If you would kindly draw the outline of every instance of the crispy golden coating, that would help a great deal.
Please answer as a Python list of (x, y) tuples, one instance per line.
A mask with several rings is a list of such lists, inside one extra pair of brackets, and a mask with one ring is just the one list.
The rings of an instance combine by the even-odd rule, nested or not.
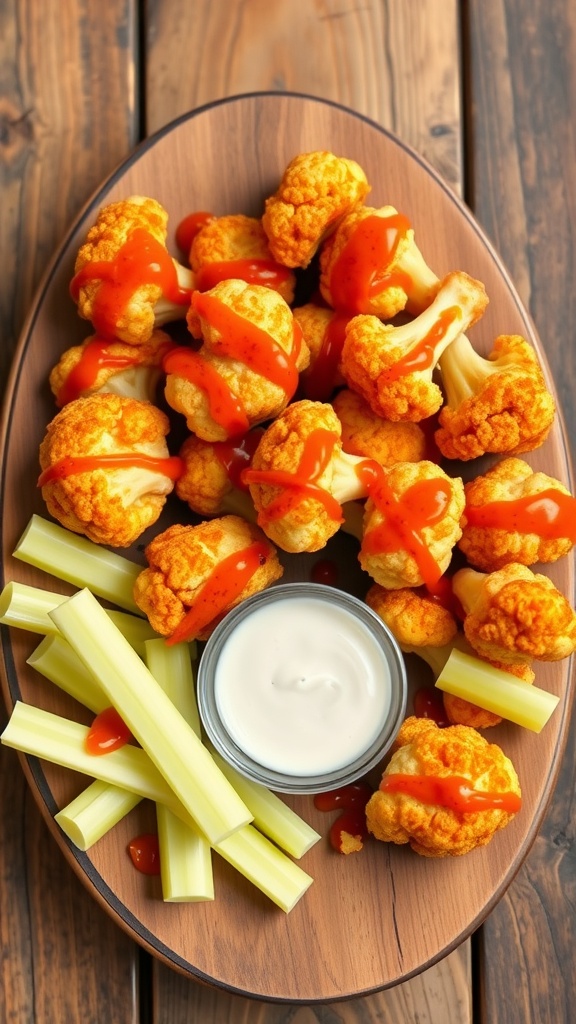
[(96, 542), (116, 547), (127, 547), (157, 520), (174, 485), (172, 478), (163, 471), (162, 465), (152, 468), (137, 465), (139, 454), (165, 460), (169, 454), (165, 439), (169, 429), (169, 420), (163, 412), (150, 403), (111, 394), (97, 394), (70, 402), (56, 415), (49, 425), (39, 451), (40, 464), (43, 471), (67, 458), (129, 454), (135, 457), (134, 464), (113, 468), (101, 466), (53, 480), (42, 487), (42, 494), (51, 515), (65, 527)]
[(451, 459), (470, 460), (487, 453), (498, 453), (515, 455), (534, 450), (542, 444), (550, 432), (555, 416), (555, 402), (548, 389), (534, 349), (522, 337), (515, 335), (499, 335), (487, 360), (477, 354), (466, 337), (462, 334), (442, 355), (439, 362), (446, 399), (439, 417), (440, 427), (435, 436), (437, 445), (444, 456)]
[(226, 459), (218, 456), (218, 444), (205, 441), (191, 434), (184, 442), (179, 452), (184, 464), (183, 472), (176, 482), (175, 489), (177, 496), (188, 504), (191, 509), (199, 515), (208, 517), (232, 513), (240, 515), (249, 520), (255, 520), (255, 512), (253, 504), (247, 492), (236, 486), (227, 469)]
[[(167, 333), (161, 330), (155, 330), (148, 341), (136, 346), (117, 341), (109, 341), (101, 358), (94, 356), (93, 376), (89, 365), (86, 378), (83, 371), (83, 365), (86, 360), (90, 361), (89, 352), (91, 344), (100, 342), (97, 336), (91, 336), (80, 345), (73, 346), (65, 351), (51, 371), (49, 378), (50, 387), (60, 407), (76, 397), (85, 397), (91, 394), (106, 392), (153, 402), (156, 395), (156, 388), (162, 374), (162, 361), (165, 355), (175, 345)], [(77, 373), (79, 388), (75, 387), (74, 377)]]
[[(340, 504), (366, 494), (356, 473), (356, 467), (361, 460), (343, 453), (340, 438), (340, 424), (330, 404), (303, 400), (291, 404), (266, 430), (254, 454), (251, 470), (245, 474), (258, 515), (258, 523), (277, 545), (287, 552), (315, 551), (321, 549), (338, 530), (342, 521)], [(320, 432), (329, 432), (329, 442), (324, 449), (326, 459), (316, 458), (322, 452), (323, 444), (316, 450), (316, 442), (321, 436)], [(271, 481), (258, 477), (261, 472), (273, 474)], [(281, 503), (279, 516), (273, 515), (272, 509)], [(275, 482), (273, 476), (278, 473), (282, 474), (282, 483)], [(310, 466), (315, 468), (314, 476), (310, 476)], [(310, 483), (313, 490), (305, 490)]]
[[(397, 773), (436, 778), (460, 777), (467, 779), (473, 789), (491, 793), (520, 795), (520, 784), (512, 762), (496, 744), (491, 744), (474, 729), (463, 725), (440, 728), (430, 719), (410, 717), (402, 725), (395, 744), (395, 750), (382, 779)], [(424, 857), (459, 856), (485, 845), (514, 818), (514, 813), (500, 808), (493, 808), (463, 812), (438, 804), (426, 803), (409, 794), (378, 789), (373, 795), (366, 808), (368, 830), (378, 839), (399, 845), (409, 844), (414, 851)]]
[(256, 542), (264, 543), (267, 554), (262, 556), (256, 570), (239, 593), (226, 592), (226, 582), (220, 584), (224, 590), (211, 608), (215, 616), (188, 639), (206, 640), (224, 614), (248, 597), (263, 590), (278, 580), (283, 572), (275, 550), (257, 527), (236, 516), (225, 516), (195, 525), (173, 525), (153, 539), (147, 546), (145, 552), (148, 565), (137, 577), (134, 590), (134, 598), (154, 629), (163, 636), (171, 637), (197, 599), (203, 601), (202, 590), (209, 583), (216, 569), (229, 557), (244, 551)]
[(427, 647), (442, 647), (452, 642), (457, 634), (457, 623), (451, 612), (426, 592), (407, 588), (388, 590), (378, 584), (373, 584), (366, 595), (365, 601), (383, 620), (395, 637), (403, 650), (418, 653), (417, 649)]
[(534, 572), (522, 564), (510, 563), (489, 575), (470, 568), (461, 569), (453, 576), (453, 588), (465, 611), (464, 632), (473, 649), (490, 661), (511, 664), (532, 660), (553, 661), (568, 657), (576, 648), (576, 614), (567, 600), (548, 577)]
[[(295, 335), (293, 314), (290, 308), (277, 292), (260, 285), (250, 285), (238, 279), (231, 279), (222, 282), (201, 295), (196, 292), (190, 309), (189, 326), (197, 319), (203, 342), (200, 351), (201, 358), (218, 377), (233, 400), (239, 403), (246, 418), (244, 429), (277, 416), (286, 406), (292, 395), (241, 359), (221, 354), (222, 343), (232, 342), (237, 338), (242, 342), (243, 321), (249, 330), (252, 325), (269, 336), (271, 348), (273, 344), (291, 357), (295, 367), (295, 385), (298, 379), (297, 373), (308, 365), (309, 355), (305, 342), (299, 345)], [(171, 407), (185, 416), (188, 429), (206, 441), (226, 441), (231, 434), (225, 423), (216, 418), (207, 389), (177, 373), (168, 372), (164, 396)], [(206, 296), (211, 297), (237, 317), (236, 324), (226, 335), (203, 315), (199, 315), (196, 308)]]
[(386, 325), (373, 315), (356, 315), (347, 325), (341, 360), (341, 369), (349, 387), (360, 394), (376, 414), (393, 421), (408, 420), (417, 422), (434, 414), (441, 407), (443, 399), (442, 391), (433, 379), (434, 369), (442, 353), (458, 335), (481, 317), (488, 302), (484, 285), (462, 272), (453, 272), (443, 280), (432, 303), (412, 321), (400, 326)]
[(418, 462), (425, 459), (427, 447), (426, 435), (418, 423), (406, 421), (393, 422), (375, 414), (367, 403), (360, 395), (348, 388), (342, 388), (334, 398), (331, 403), (340, 421), (342, 428), (342, 443), (344, 452), (373, 459), (386, 469), (399, 462)]
[[(154, 199), (140, 196), (132, 196), (108, 205), (100, 210), (95, 223), (88, 231), (85, 242), (79, 249), (75, 264), (75, 275), (91, 263), (112, 263), (135, 229), (144, 229), (164, 250), (166, 245), (168, 214), (161, 204)], [(185, 318), (187, 306), (164, 296), (160, 283), (145, 283), (136, 287), (107, 334), (132, 345), (139, 345), (149, 340), (155, 327), (174, 320)], [(77, 301), (79, 315), (94, 323), (99, 292), (103, 281), (96, 277), (81, 286)], [(192, 289), (192, 273), (172, 259), (179, 286), (185, 289)]]
[[(419, 523), (418, 532), (421, 543), (409, 550), (397, 530), (396, 519), (386, 515), (386, 503), (382, 507), (370, 497), (366, 503), (364, 517), (364, 530), (359, 559), (361, 566), (374, 580), (386, 589), (397, 589), (421, 586), (425, 581), (422, 565), (423, 557), (432, 559), (437, 565), (439, 574), (443, 574), (450, 563), (454, 547), (461, 536), (460, 520), (464, 509), (464, 485), (460, 477), (449, 477), (437, 464), (424, 460), (418, 463), (398, 463), (385, 472), (386, 486), (393, 496), (391, 504), (396, 518), (399, 503), (400, 521), (405, 521), (412, 504), (410, 489), (428, 480), (438, 481), (446, 497), (445, 503), (433, 521)], [(374, 531), (382, 531), (385, 542), (381, 550), (375, 549), (370, 535)], [(393, 533), (393, 543), (390, 542), (390, 529)]]
[[(566, 526), (573, 536), (557, 537), (544, 535), (547, 527), (544, 515), (541, 520), (544, 534), (531, 527), (536, 525), (517, 503), (525, 499), (543, 497), (550, 490), (571, 498), (569, 490), (559, 481), (542, 472), (535, 472), (522, 458), (510, 457), (501, 461), (485, 473), (476, 477), (465, 485), (466, 507), (463, 522), (463, 531), (459, 546), (472, 566), (487, 572), (498, 570), (511, 561), (529, 566), (537, 562), (553, 562), (570, 552), (574, 544), (574, 512)], [(475, 510), (477, 515), (493, 516), (483, 523), (473, 519)], [(491, 503), (499, 503), (497, 508), (490, 509)]]
[[(328, 399), (336, 388), (344, 384), (344, 379), (341, 373), (339, 356), (335, 359), (329, 358), (324, 360), (324, 365), (318, 363), (325, 351), (326, 340), (328, 336), (330, 350), (333, 346), (328, 334), (335, 315), (334, 310), (316, 304), (312, 302), (293, 309), (294, 317), (302, 329), (303, 337), (310, 353), (310, 364), (303, 372), (301, 379), (305, 397), (315, 400), (320, 397), (320, 400)], [(317, 379), (319, 365), (322, 379)], [(344, 335), (344, 325), (342, 325), (341, 342)], [(337, 347), (333, 352), (336, 356)], [(327, 373), (330, 379), (325, 379)]]
[[(201, 228), (194, 238), (190, 251), (190, 263), (192, 271), (199, 279), (199, 286), (202, 286), (201, 276), (204, 269), (214, 264), (228, 264), (238, 261), (238, 268), (228, 268), (237, 272), (231, 272), (226, 276), (244, 279), (244, 273), (241, 267), (241, 261), (257, 261), (263, 264), (270, 264), (275, 261), (270, 250), (268, 240), (260, 219), (240, 214), (235, 214), (215, 218)], [(294, 273), (278, 266), (278, 278), (270, 274), (270, 281), (260, 280), (256, 282), (276, 289), (288, 304), (292, 303), (294, 297), (295, 281)]]
[(364, 200), (370, 189), (365, 173), (354, 160), (338, 157), (327, 150), (298, 154), (286, 167), (277, 191), (266, 200), (262, 221), (274, 259), (288, 267), (307, 267), (322, 242), (337, 226), (342, 217)]
[(427, 265), (414, 239), (414, 231), (405, 218), (399, 216), (395, 208), (389, 205), (379, 208), (359, 206), (343, 218), (336, 230), (323, 244), (320, 256), (320, 292), (327, 303), (334, 308), (340, 308), (340, 297), (334, 285), (333, 272), (340, 258), (359, 231), (367, 228), (365, 222), (372, 218), (384, 220), (393, 234), (397, 232), (397, 244), (391, 253), (383, 246), (382, 252), (377, 252), (377, 245), (373, 242), (366, 266), (357, 260), (347, 270), (348, 288), (352, 280), (355, 296), (353, 313), (372, 314), (386, 321), (405, 309), (416, 316), (433, 301), (441, 281)]

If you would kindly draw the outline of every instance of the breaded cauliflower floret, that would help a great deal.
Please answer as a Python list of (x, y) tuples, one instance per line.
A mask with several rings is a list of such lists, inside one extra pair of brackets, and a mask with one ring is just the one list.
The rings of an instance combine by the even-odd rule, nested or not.
[(334, 308), (347, 310), (350, 315), (371, 314), (383, 320), (391, 319), (404, 308), (414, 316), (423, 311), (433, 300), (440, 284), (439, 278), (427, 265), (414, 240), (414, 232), (407, 218), (391, 206), (376, 208), (360, 206), (342, 220), (336, 231), (324, 244), (320, 256), (320, 291), (326, 302)]
[(381, 787), (398, 775), (424, 777), (433, 781), (454, 778), (468, 784), (470, 789), (510, 800), (514, 810), (496, 806), (468, 811), (455, 808), (439, 802), (433, 803), (405, 792), (381, 788), (374, 793), (366, 808), (368, 830), (378, 839), (400, 845), (409, 843), (414, 852), (426, 857), (460, 856), (487, 844), (495, 834), (512, 820), (521, 803), (520, 783), (512, 763), (497, 744), (491, 744), (474, 729), (460, 724), (441, 729), (430, 719), (410, 717), (403, 723), (395, 743), (395, 751), (383, 775)]
[[(185, 416), (188, 429), (206, 441), (222, 441), (245, 432), (252, 426), (277, 416), (286, 406), (296, 390), (300, 371), (308, 365), (308, 349), (301, 339), (290, 308), (277, 292), (260, 285), (251, 285), (235, 278), (221, 282), (208, 292), (194, 292), (189, 317), (189, 326), (200, 331), (203, 343), (198, 353), (179, 349), (169, 355), (164, 365), (167, 374), (165, 397), (171, 407)], [(182, 350), (191, 363), (185, 365), (180, 358)]]
[(439, 417), (440, 427), (435, 436), (437, 445), (444, 456), (451, 459), (470, 460), (487, 453), (497, 453), (515, 455), (534, 450), (542, 444), (550, 432), (555, 416), (555, 401), (547, 387), (536, 353), (526, 340), (517, 335), (499, 335), (488, 358), (479, 355), (463, 334), (443, 352), (439, 363), (446, 400)]
[[(54, 477), (42, 484), (42, 494), (51, 515), (65, 527), (96, 542), (116, 547), (127, 547), (158, 519), (181, 467), (180, 460), (169, 456), (165, 438), (169, 429), (168, 417), (151, 403), (111, 394), (97, 394), (69, 402), (51, 421), (39, 449), (40, 464), (43, 472), (39, 482), (49, 473)], [(120, 457), (119, 467), (96, 460)]]
[(256, 515), (254, 506), (247, 489), (240, 479), (240, 470), (249, 466), (254, 448), (262, 433), (261, 427), (233, 443), (224, 442), (207, 442), (191, 434), (181, 446), (179, 454), (183, 462), (183, 471), (176, 483), (175, 490), (178, 497), (187, 503), (192, 510), (202, 516), (208, 517), (233, 513), (254, 522)]
[(254, 454), (251, 468), (243, 473), (258, 513), (258, 523), (277, 545), (289, 553), (320, 550), (338, 530), (342, 522), (341, 503), (365, 496), (366, 491), (356, 471), (363, 460), (342, 452), (340, 424), (331, 405), (303, 400), (292, 404), (266, 430)]
[(504, 459), (484, 474), (476, 477), (465, 485), (466, 507), (463, 523), (463, 531), (459, 545), (471, 566), (487, 572), (498, 570), (511, 561), (530, 566), (537, 562), (553, 562), (570, 552), (576, 541), (576, 501), (562, 483), (542, 472), (535, 472), (523, 459), (511, 457)]
[(431, 305), (409, 323), (399, 326), (383, 323), (374, 315), (360, 315), (352, 318), (347, 325), (341, 360), (341, 369), (349, 387), (360, 394), (376, 414), (393, 421), (404, 420), (419, 421), (432, 415), (442, 406), (443, 394), (433, 378), (433, 371), (442, 353), (460, 334), (482, 316), (488, 301), (483, 285), (463, 272), (454, 272), (444, 278)]
[(468, 568), (461, 569), (453, 576), (453, 589), (465, 612), (464, 633), (472, 648), (488, 660), (511, 664), (534, 660), (555, 661), (568, 657), (576, 648), (576, 614), (567, 600), (550, 579), (518, 563), (509, 563), (500, 570), (487, 574)]
[(342, 426), (342, 448), (348, 453), (373, 459), (386, 469), (398, 462), (418, 462), (426, 458), (427, 440), (422, 427), (417, 423), (407, 421), (393, 422), (376, 415), (360, 395), (349, 389), (345, 388), (340, 390), (331, 403)]
[(77, 255), (71, 293), (77, 303), (80, 316), (91, 321), (99, 336), (118, 339), (137, 346), (149, 340), (155, 327), (176, 320), (185, 318), (193, 286), (192, 272), (170, 256), (166, 248), (168, 214), (161, 204), (152, 198), (132, 196), (126, 199), (112, 203), (101, 209)]
[(460, 477), (449, 477), (437, 464), (424, 460), (418, 463), (399, 463), (384, 472), (380, 482), (371, 491), (365, 507), (363, 533), (359, 558), (362, 568), (378, 583), (389, 590), (435, 584), (445, 572), (451, 560), (453, 549), (461, 535), (460, 521), (464, 508), (464, 486)]
[[(137, 577), (134, 589), (134, 599), (157, 632), (173, 641), (188, 640), (206, 640), (223, 616), (243, 600), (267, 588), (282, 576), (283, 570), (274, 548), (255, 525), (249, 524), (239, 517), (230, 515), (196, 525), (173, 525), (153, 539), (145, 550), (148, 566)], [(238, 569), (240, 557), (249, 567), (243, 577)]]
[(338, 157), (327, 150), (298, 154), (286, 167), (277, 191), (266, 200), (262, 221), (274, 259), (288, 267), (307, 267), (322, 242), (338, 225), (343, 216), (364, 200), (370, 189), (365, 173), (354, 160)]
[(328, 401), (336, 388), (345, 383), (340, 370), (340, 359), (348, 317), (344, 317), (328, 308), (311, 302), (293, 310), (294, 316), (301, 328), (304, 340), (310, 352), (310, 362), (308, 368), (301, 374), (301, 390), (303, 397), (316, 401)]
[(260, 219), (239, 214), (214, 218), (199, 230), (195, 236), (190, 249), (190, 265), (195, 277), (196, 287), (202, 291), (208, 290), (221, 281), (230, 278), (241, 279), (253, 284), (258, 284), (273, 288), (290, 304), (294, 299), (295, 279), (294, 273), (274, 260)]
[(166, 332), (155, 330), (148, 341), (136, 346), (117, 341), (106, 341), (94, 336), (86, 339), (83, 344), (71, 347), (64, 352), (50, 373), (49, 382), (59, 408), (74, 399), (96, 393), (108, 392), (151, 402), (156, 398), (156, 388), (161, 376), (164, 356), (174, 347), (174, 343)]

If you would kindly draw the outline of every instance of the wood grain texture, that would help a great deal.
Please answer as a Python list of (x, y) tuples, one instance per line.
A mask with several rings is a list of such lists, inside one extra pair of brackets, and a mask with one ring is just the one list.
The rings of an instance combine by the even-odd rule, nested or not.
[[(474, 154), (471, 203), (507, 263), (539, 330), (557, 385), (571, 444), (576, 436), (574, 393), (576, 354), (573, 326), (576, 314), (574, 237), (576, 233), (576, 9), (574, 4), (541, 0), (474, 0), (469, 6), (470, 81), (472, 108), (470, 152)], [(567, 1024), (573, 1020), (576, 997), (574, 950), (576, 943), (576, 858), (575, 835), (576, 731), (573, 724), (566, 746), (555, 795), (532, 851), (507, 894), (487, 920), (481, 932), (481, 1020), (491, 1024)], [(502, 1000), (512, 972), (515, 976), (513, 998)], [(495, 948), (507, 949), (507, 957), (494, 956)]]

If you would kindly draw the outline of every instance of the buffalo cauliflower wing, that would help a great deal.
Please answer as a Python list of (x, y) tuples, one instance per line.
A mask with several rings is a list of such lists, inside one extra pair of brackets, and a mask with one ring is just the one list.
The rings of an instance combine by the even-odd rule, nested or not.
[(309, 366), (301, 373), (301, 389), (302, 397), (315, 401), (328, 401), (336, 388), (345, 383), (340, 370), (340, 357), (344, 339), (345, 328), (349, 318), (345, 317), (324, 306), (311, 302), (294, 309), (294, 317), (300, 326), (306, 344), (310, 354)]
[(183, 463), (183, 470), (175, 485), (176, 495), (188, 504), (191, 510), (204, 517), (235, 513), (251, 521), (255, 519), (255, 510), (246, 485), (241, 482), (241, 471), (250, 465), (254, 449), (262, 434), (262, 428), (257, 428), (232, 442), (207, 442), (191, 434), (182, 444), (179, 453)]
[(213, 218), (198, 231), (193, 240), (190, 250), (190, 264), (197, 288), (203, 291), (208, 290), (221, 281), (232, 278), (241, 279), (253, 284), (258, 284), (273, 288), (290, 304), (294, 299), (295, 277), (293, 271), (274, 260), (260, 219), (239, 214)]
[(342, 445), (345, 452), (373, 459), (386, 469), (398, 462), (418, 462), (425, 459), (428, 445), (425, 433), (419, 423), (404, 421), (393, 422), (376, 415), (361, 396), (348, 388), (342, 388), (331, 402), (342, 427)]

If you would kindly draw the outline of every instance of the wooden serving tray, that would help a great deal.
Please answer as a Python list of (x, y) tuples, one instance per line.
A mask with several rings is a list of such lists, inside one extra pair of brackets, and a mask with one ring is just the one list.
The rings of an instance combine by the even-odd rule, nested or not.
[[(572, 689), (569, 662), (538, 666), (536, 684), (561, 696), (559, 707), (539, 736), (505, 723), (488, 733), (514, 761), (522, 784), (523, 809), (488, 846), (463, 857), (434, 860), (420, 858), (408, 848), (368, 841), (361, 853), (344, 858), (322, 840), (300, 862), (316, 881), (288, 916), (216, 856), (215, 863), (216, 899), (211, 904), (163, 904), (158, 881), (135, 872), (126, 856), (129, 838), (154, 824), (154, 807), (143, 804), (86, 854), (76, 851), (53, 822), (53, 813), (88, 784), (86, 779), (33, 758), (20, 758), (32, 792), (66, 858), (98, 901), (132, 937), (168, 964), (199, 980), (263, 1000), (321, 1002), (365, 994), (403, 981), (445, 955), (476, 928), (502, 894), (523, 861), (539, 828), (555, 779), (564, 742)], [(375, 206), (390, 204), (410, 216), (422, 254), (439, 276), (459, 268), (484, 281), (490, 300), (488, 311), (469, 335), (478, 350), (487, 354), (497, 334), (520, 333), (536, 347), (546, 368), (544, 350), (500, 260), (468, 210), (421, 158), (377, 125), (335, 104), (291, 94), (255, 94), (222, 101), (183, 117), (141, 145), (94, 196), (63, 243), (45, 277), (20, 339), (6, 401), (2, 438), (2, 583), (13, 580), (70, 593), (64, 584), (13, 559), (12, 552), (32, 513), (47, 514), (36, 487), (38, 446), (55, 409), (46, 378), (62, 351), (91, 334), (90, 325), (79, 319), (68, 292), (76, 252), (101, 205), (137, 193), (157, 198), (170, 213), (171, 241), (179, 220), (192, 210), (259, 215), (288, 161), (299, 152), (327, 149), (360, 162), (373, 186), (366, 203)], [(40, 639), (20, 631), (3, 629), (3, 687), (8, 709), (19, 698), (87, 723), (90, 715), (27, 666), (25, 661)], [(356, 541), (339, 535), (317, 556), (285, 556), (285, 581), (307, 579), (319, 556), (338, 561), (344, 586), (363, 598), (371, 581), (358, 569)], [(571, 469), (564, 426), (559, 417), (547, 442), (527, 461), (571, 486)], [(189, 510), (174, 499), (163, 520), (143, 536), (129, 555), (139, 562), (146, 542), (170, 520), (190, 521)], [(311, 798), (297, 797), (289, 802), (325, 836), (333, 816), (315, 811)], [(546, 571), (569, 598), (574, 590), (573, 559), (568, 557)], [(487, 468), (484, 460), (465, 467), (454, 464), (449, 471), (469, 477)], [(412, 687), (425, 671), (415, 658), (409, 664)]]

